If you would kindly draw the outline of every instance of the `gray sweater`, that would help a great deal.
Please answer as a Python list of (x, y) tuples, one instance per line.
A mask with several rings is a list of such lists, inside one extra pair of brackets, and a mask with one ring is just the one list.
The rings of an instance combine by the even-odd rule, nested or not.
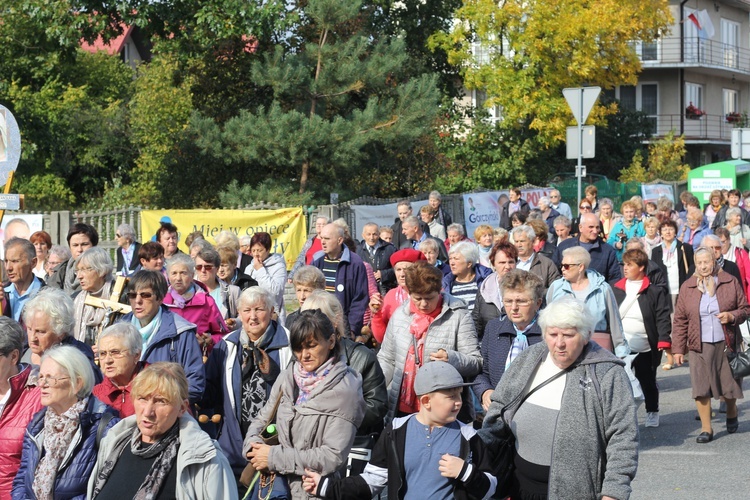
[[(589, 341), (567, 377), (559, 416), (554, 434), (548, 492), (550, 500), (575, 498), (586, 499), (600, 498), (605, 495), (621, 500), (629, 498), (631, 491), (631, 483), (637, 471), (639, 437), (635, 405), (629, 380), (623, 368), (623, 361)], [(527, 349), (511, 364), (492, 395), (492, 402), (479, 434), (488, 447), (496, 446), (506, 424), (511, 421), (517, 408), (513, 406), (506, 411), (504, 423), (500, 418), (501, 409), (527, 390), (528, 383), (549, 352), (546, 343), (542, 342)]]

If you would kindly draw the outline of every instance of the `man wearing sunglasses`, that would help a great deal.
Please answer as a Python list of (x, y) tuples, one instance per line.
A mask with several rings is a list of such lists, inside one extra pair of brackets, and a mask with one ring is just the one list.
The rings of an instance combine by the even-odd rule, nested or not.
[(616, 257), (616, 250), (599, 237), (600, 226), (598, 216), (591, 212), (586, 212), (581, 215), (578, 228), (579, 232), (577, 237), (568, 239), (561, 242), (556, 249), (552, 259), (559, 269), (562, 261), (562, 252), (566, 249), (575, 246), (582, 246), (591, 254), (591, 261), (589, 268), (600, 273), (608, 282), (622, 278), (622, 271)]

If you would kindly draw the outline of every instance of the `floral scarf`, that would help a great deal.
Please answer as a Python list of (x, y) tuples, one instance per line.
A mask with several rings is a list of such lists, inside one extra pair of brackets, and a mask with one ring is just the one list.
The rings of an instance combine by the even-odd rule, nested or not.
[(331, 357), (314, 371), (310, 372), (305, 371), (300, 363), (294, 363), (294, 379), (299, 389), (299, 394), (295, 404), (299, 405), (307, 402), (311, 393), (326, 377), (332, 368), (335, 360)]
[(58, 470), (73, 439), (80, 426), (80, 415), (87, 406), (88, 398), (84, 398), (74, 404), (62, 414), (58, 415), (51, 407), (47, 407), (44, 417), (43, 455), (35, 472), (32, 488), (38, 500), (53, 500), (55, 490), (55, 482)]
[(423, 358), (425, 338), (430, 325), (442, 311), (443, 298), (441, 297), (437, 306), (433, 312), (426, 314), (419, 311), (412, 301), (409, 305), (412, 320), (409, 332), (412, 336), (412, 342), (406, 357), (400, 391), (398, 405), (398, 410), (404, 413), (414, 413), (419, 411), (419, 404), (417, 396), (414, 390), (414, 382), (417, 370), (424, 362)]

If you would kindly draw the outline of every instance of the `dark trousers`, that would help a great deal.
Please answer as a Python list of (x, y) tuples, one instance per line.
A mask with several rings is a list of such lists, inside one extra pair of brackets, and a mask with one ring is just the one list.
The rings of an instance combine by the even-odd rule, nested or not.
[(634, 359), (632, 363), (632, 367), (636, 377), (640, 383), (643, 391), (645, 402), (646, 412), (659, 412), (659, 394), (656, 379), (657, 368), (653, 365), (653, 356), (651, 352), (644, 352), (638, 354)]

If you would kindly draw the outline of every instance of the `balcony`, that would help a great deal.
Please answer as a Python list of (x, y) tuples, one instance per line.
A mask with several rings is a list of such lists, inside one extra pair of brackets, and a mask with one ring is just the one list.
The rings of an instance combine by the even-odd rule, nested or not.
[(684, 58), (679, 38), (666, 38), (651, 44), (638, 44), (637, 51), (639, 55), (644, 69), (652, 68), (701, 67), (718, 70), (717, 74), (726, 75), (725, 71), (729, 71), (734, 74), (750, 77), (750, 50), (727, 44), (714, 40), (701, 39), (697, 37), (685, 38)]
[(734, 127), (734, 123), (727, 122), (725, 115), (716, 115), (706, 114), (697, 119), (685, 118), (679, 114), (664, 114), (650, 118), (656, 121), (657, 126), (654, 135), (656, 137), (663, 137), (672, 129), (679, 135), (681, 119), (684, 119), (684, 134), (686, 142), (691, 143), (709, 142), (724, 143), (728, 144), (731, 140), (731, 132)]

